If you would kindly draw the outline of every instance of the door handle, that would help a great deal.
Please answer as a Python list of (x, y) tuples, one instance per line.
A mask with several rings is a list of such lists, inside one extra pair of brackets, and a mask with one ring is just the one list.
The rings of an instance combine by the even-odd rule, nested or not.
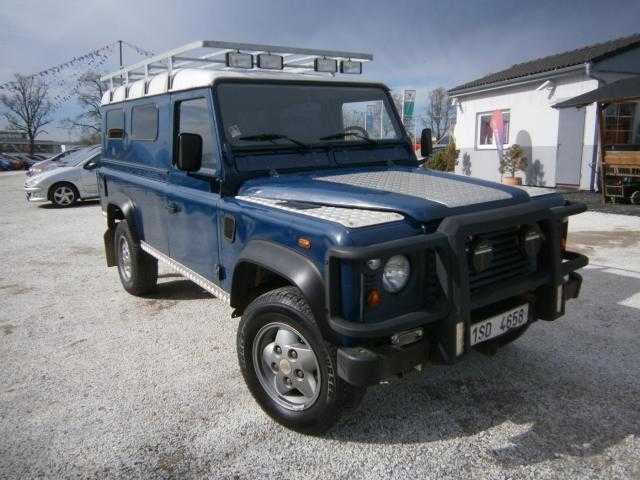
[(173, 202), (169, 202), (166, 204), (166, 208), (170, 214), (175, 214), (179, 212), (180, 212), (181, 209), (180, 209), (179, 205)]

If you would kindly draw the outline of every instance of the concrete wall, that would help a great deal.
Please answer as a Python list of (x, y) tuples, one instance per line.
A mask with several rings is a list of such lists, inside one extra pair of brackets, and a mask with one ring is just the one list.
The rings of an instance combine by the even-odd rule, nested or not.
[[(510, 125), (509, 140), (510, 144), (517, 143), (523, 147), (529, 161), (528, 171), (522, 176), (525, 184), (554, 187), (556, 183), (556, 161), (558, 134), (558, 111), (551, 105), (597, 88), (598, 82), (585, 76), (583, 72), (555, 78), (555, 86), (537, 91), (536, 89), (543, 84), (543, 80), (519, 86), (515, 86), (459, 97), (455, 133), (456, 142), (460, 151), (460, 159), (456, 172), (495, 181), (502, 180), (498, 168), (499, 163), (496, 149), (483, 149), (476, 146), (477, 124), (478, 113), (490, 112), (499, 109), (510, 109)], [(594, 147), (597, 143), (595, 106), (588, 106), (585, 113), (581, 185), (588, 189)]]

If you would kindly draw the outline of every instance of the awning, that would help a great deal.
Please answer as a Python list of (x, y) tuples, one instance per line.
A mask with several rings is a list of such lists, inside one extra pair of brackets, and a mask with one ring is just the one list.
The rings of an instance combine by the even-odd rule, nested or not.
[(632, 99), (640, 99), (640, 75), (624, 79), (608, 84), (586, 93), (553, 105), (554, 108), (581, 107), (597, 102), (603, 102), (607, 103), (627, 100)]

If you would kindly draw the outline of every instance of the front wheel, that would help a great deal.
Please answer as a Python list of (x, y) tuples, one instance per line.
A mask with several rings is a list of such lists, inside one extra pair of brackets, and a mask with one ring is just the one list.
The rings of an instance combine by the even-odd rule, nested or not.
[(50, 192), (50, 199), (55, 206), (63, 208), (73, 206), (79, 199), (79, 193), (76, 187), (69, 183), (60, 183), (53, 186)]
[(262, 294), (247, 307), (240, 322), (237, 339), (238, 356), (242, 374), (251, 393), (262, 409), (277, 422), (291, 429), (305, 433), (319, 433), (329, 428), (337, 421), (343, 408), (356, 406), (366, 389), (352, 387), (337, 376), (336, 347), (324, 340), (308, 305), (299, 290), (294, 287), (285, 287)]

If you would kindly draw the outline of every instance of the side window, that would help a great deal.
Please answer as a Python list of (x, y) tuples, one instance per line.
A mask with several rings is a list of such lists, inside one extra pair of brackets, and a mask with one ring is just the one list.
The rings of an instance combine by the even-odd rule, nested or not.
[(131, 111), (131, 138), (139, 140), (148, 140), (153, 141), (157, 139), (158, 121), (158, 114), (156, 106), (153, 103), (148, 105), (134, 106)]
[(123, 110), (117, 109), (119, 110), (110, 110), (106, 112), (106, 122), (107, 138), (112, 139), (122, 139), (124, 136), (124, 114)]
[(203, 149), (202, 168), (212, 169), (216, 169), (217, 166), (214, 153), (214, 145), (212, 132), (213, 128), (211, 116), (206, 98), (198, 98), (190, 100), (186, 100), (179, 103), (178, 112), (178, 134), (183, 133), (191, 133), (200, 135), (202, 137)]

